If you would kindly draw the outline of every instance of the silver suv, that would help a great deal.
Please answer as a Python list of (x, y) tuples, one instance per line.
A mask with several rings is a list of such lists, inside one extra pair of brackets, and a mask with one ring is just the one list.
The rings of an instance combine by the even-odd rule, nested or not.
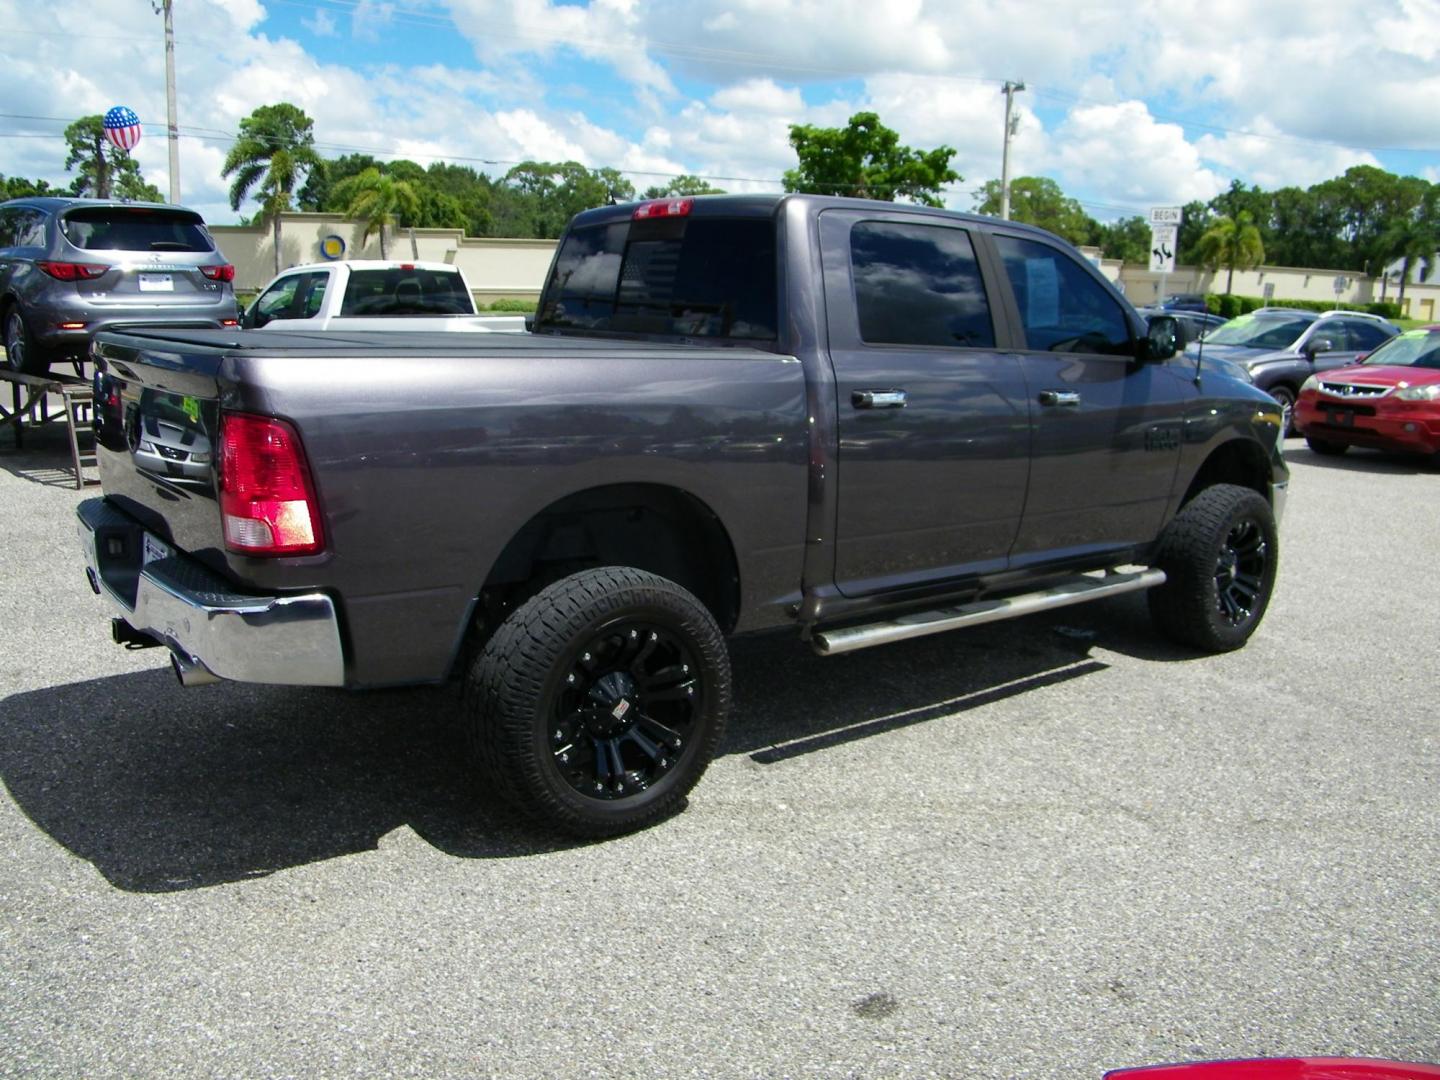
[(198, 213), (173, 205), (34, 196), (0, 203), (0, 319), (9, 369), (33, 374), (45, 372), (52, 360), (84, 355), (93, 334), (99, 330), (141, 325), (212, 327), (237, 325), (238, 311), (233, 292), (234, 267), (224, 259)]

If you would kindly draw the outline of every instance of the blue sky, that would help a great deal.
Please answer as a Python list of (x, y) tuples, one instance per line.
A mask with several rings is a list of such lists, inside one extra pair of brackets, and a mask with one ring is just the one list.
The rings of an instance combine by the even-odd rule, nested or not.
[[(729, 190), (775, 190), (794, 157), (786, 139), (790, 123), (842, 124), (855, 111), (873, 110), (912, 147), (954, 146), (962, 181), (946, 194), (950, 206), (968, 210), (981, 183), (999, 175), (1004, 79), (1024, 79), (1012, 171), (1050, 176), (1101, 219), (1213, 195), (1235, 178), (1269, 188), (1316, 183), (1360, 162), (1440, 180), (1440, 0), (1173, 3), (1166, 0), (1090, 5), (904, 0), (882, 5), (863, 0), (595, 0), (175, 0), (183, 200), (216, 222), (234, 221), (219, 168), (239, 120), (257, 106), (288, 99), (311, 114), (322, 153), (364, 150), (381, 157), (462, 161), (498, 175), (520, 159), (572, 160), (622, 169), (640, 189), (684, 171), (714, 177)], [(137, 109), (147, 129), (136, 156), (151, 181), (166, 190), (162, 26), (147, 0), (0, 0), (9, 56), (0, 70), (0, 173), (68, 181), (60, 132), (68, 120), (121, 103)]]

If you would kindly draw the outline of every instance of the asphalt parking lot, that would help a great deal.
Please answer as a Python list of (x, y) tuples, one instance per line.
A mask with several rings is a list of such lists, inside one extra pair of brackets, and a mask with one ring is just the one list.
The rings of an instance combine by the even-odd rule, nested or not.
[(158, 650), (127, 652), (109, 642), (107, 614), (82, 577), (71, 520), (81, 494), (66, 486), (59, 438), (19, 453), (0, 431), (0, 590), (5, 632), (0, 677), (0, 1075), (74, 1077), (1097, 1077), (1108, 1067), (1215, 1057), (1320, 1054), (1440, 1061), (1440, 572), (1440, 470), (1366, 452), (1322, 460), (1291, 440), (1293, 477), (1277, 595), (1259, 635), (1239, 654), (1197, 658), (1157, 640), (1137, 596), (833, 659), (819, 659), (788, 639), (736, 643), (737, 703), (726, 745), (682, 815), (644, 834), (579, 847), (530, 832), (472, 793), (448, 719), (447, 691), (365, 694), (226, 685), (182, 691)]

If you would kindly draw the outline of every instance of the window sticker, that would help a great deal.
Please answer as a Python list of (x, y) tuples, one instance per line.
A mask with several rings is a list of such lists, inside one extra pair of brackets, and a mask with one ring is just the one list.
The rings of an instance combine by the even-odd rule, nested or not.
[(1057, 268), (1054, 259), (1042, 257), (1025, 259), (1027, 310), (1025, 322), (1027, 326), (1040, 327), (1057, 326), (1060, 321), (1060, 294)]

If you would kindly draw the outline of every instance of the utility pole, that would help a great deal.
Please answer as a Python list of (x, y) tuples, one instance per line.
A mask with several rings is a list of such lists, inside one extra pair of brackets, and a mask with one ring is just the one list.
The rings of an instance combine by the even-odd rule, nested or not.
[(169, 202), (176, 205), (181, 201), (180, 189), (176, 89), (172, 8), (173, 0), (152, 0), (152, 8), (157, 13), (163, 13), (165, 38), (169, 179)]
[(1006, 98), (1004, 136), (1002, 155), (1001, 202), (1000, 218), (1008, 221), (1010, 214), (1009, 153), (1011, 140), (1018, 127), (1019, 117), (1013, 114), (1013, 99), (1016, 92), (1024, 91), (1026, 87), (1023, 81), (1013, 81), (1007, 80), (1004, 84), (1002, 90)]

